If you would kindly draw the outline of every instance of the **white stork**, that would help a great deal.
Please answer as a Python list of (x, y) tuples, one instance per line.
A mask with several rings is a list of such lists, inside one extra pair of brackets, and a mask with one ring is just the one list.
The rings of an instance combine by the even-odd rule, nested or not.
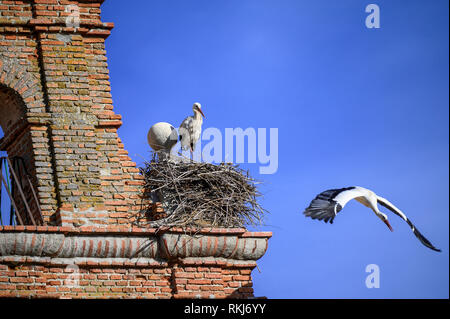
[(433, 246), (419, 231), (406, 216), (406, 215), (386, 199), (376, 195), (375, 193), (368, 189), (356, 186), (338, 189), (333, 189), (322, 192), (311, 202), (309, 206), (304, 212), (305, 215), (313, 219), (324, 220), (327, 224), (328, 220), (332, 223), (338, 212), (342, 210), (345, 205), (353, 198), (365, 206), (372, 209), (377, 216), (384, 222), (391, 231), (393, 230), (388, 220), (387, 216), (379, 211), (377, 203), (385, 207), (406, 221), (411, 228), (414, 234), (421, 242), (425, 246), (435, 251), (442, 251)]
[(158, 156), (162, 156), (162, 158), (168, 157), (170, 160), (170, 154), (172, 149), (178, 140), (178, 135), (174, 127), (170, 123), (164, 122), (158, 122), (151, 127), (148, 132), (147, 137), (148, 142), (150, 146), (154, 151), (158, 153)]
[(201, 134), (203, 119), (205, 116), (202, 111), (200, 103), (194, 103), (192, 108), (194, 112), (194, 116), (189, 116), (183, 120), (179, 128), (179, 138), (181, 145), (182, 149), (185, 150), (190, 149), (191, 155), (192, 160), (192, 155), (195, 149), (196, 144), (200, 138)]

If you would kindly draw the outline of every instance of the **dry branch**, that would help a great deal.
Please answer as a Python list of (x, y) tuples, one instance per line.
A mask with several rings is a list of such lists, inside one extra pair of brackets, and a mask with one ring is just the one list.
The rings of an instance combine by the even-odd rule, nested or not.
[(241, 170), (238, 165), (227, 163), (215, 164), (184, 161), (175, 162), (167, 159), (158, 160), (154, 153), (151, 162), (145, 162), (145, 167), (139, 168), (145, 179), (145, 196), (155, 202), (161, 202), (165, 213), (162, 219), (151, 218), (154, 210), (150, 207), (145, 211), (141, 212), (137, 222), (139, 226), (164, 227), (233, 227), (258, 226), (263, 224), (263, 217), (268, 212), (259, 205), (258, 198), (262, 196), (257, 187), (258, 182), (250, 176), (248, 171)]

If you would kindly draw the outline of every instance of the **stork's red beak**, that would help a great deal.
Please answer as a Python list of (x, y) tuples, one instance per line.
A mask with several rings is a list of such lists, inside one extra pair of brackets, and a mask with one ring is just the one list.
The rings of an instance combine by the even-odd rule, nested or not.
[(388, 220), (384, 220), (384, 222), (390, 230), (391, 231), (393, 232), (393, 229), (390, 224)]
[(200, 108), (198, 108), (199, 111), (204, 118), (206, 118), (204, 114)]

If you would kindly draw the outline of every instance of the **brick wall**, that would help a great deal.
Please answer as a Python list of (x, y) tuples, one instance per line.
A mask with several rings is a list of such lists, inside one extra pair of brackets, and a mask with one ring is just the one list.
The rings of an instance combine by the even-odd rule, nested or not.
[(189, 236), (189, 230), (173, 229), (164, 230), (132, 228), (113, 226), (107, 228), (89, 227), (74, 228), (70, 227), (24, 226), (6, 226), (0, 228), (0, 297), (102, 298), (253, 298), (251, 273), (256, 265), (256, 261), (265, 253), (270, 233), (248, 232), (244, 229), (204, 229)]
[[(14, 93), (16, 107), (2, 97), (4, 106), (0, 106), (1, 124), (5, 136), (0, 146), (9, 153), (28, 143), (34, 152), (29, 152), (28, 166), (33, 173), (45, 222), (58, 221), (67, 225), (73, 222), (79, 225), (131, 224), (133, 214), (141, 209), (140, 186), (143, 180), (116, 133), (121, 124), (121, 116), (114, 113), (112, 103), (106, 54), (104, 42), (113, 27), (113, 23), (103, 23), (100, 19), (100, 6), (103, 1), (75, 1), (57, 0), (11, 1), (0, 0), (0, 86)], [(68, 21), (72, 4), (79, 10), (79, 27), (75, 28)], [(19, 134), (23, 135), (25, 130), (28, 136), (26, 141), (14, 138)], [(77, 217), (63, 220), (72, 211)], [(92, 213), (100, 211), (100, 217)]]
[(205, 266), (189, 265), (184, 266), (174, 265), (167, 266), (153, 265), (137, 266), (117, 263), (113, 266), (99, 264), (83, 265), (75, 267), (69, 267), (65, 265), (43, 265), (22, 263), (18, 266), (0, 265), (0, 297), (18, 297), (73, 298), (212, 298), (246, 298), (253, 297), (253, 292), (250, 267), (231, 267), (204, 265)]

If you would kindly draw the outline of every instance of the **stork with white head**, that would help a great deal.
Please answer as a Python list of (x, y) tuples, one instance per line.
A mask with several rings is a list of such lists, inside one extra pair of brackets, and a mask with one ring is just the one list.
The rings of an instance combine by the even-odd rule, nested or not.
[(353, 186), (344, 188), (327, 190), (321, 193), (314, 198), (304, 212), (304, 215), (313, 219), (323, 220), (327, 223), (328, 222), (333, 223), (334, 219), (338, 214), (350, 200), (354, 199), (372, 210), (378, 218), (383, 221), (390, 230), (393, 231), (386, 214), (382, 213), (378, 208), (378, 204), (386, 208), (404, 220), (408, 224), (415, 235), (423, 245), (435, 251), (441, 251), (432, 245), (430, 241), (421, 234), (417, 228), (403, 212), (386, 199), (377, 195), (372, 191), (363, 187)]
[(189, 116), (183, 120), (179, 128), (179, 138), (182, 150), (190, 150), (191, 156), (191, 160), (195, 149), (196, 145), (201, 135), (203, 119), (205, 116), (202, 111), (200, 103), (196, 102), (192, 107), (194, 114), (193, 116)]

